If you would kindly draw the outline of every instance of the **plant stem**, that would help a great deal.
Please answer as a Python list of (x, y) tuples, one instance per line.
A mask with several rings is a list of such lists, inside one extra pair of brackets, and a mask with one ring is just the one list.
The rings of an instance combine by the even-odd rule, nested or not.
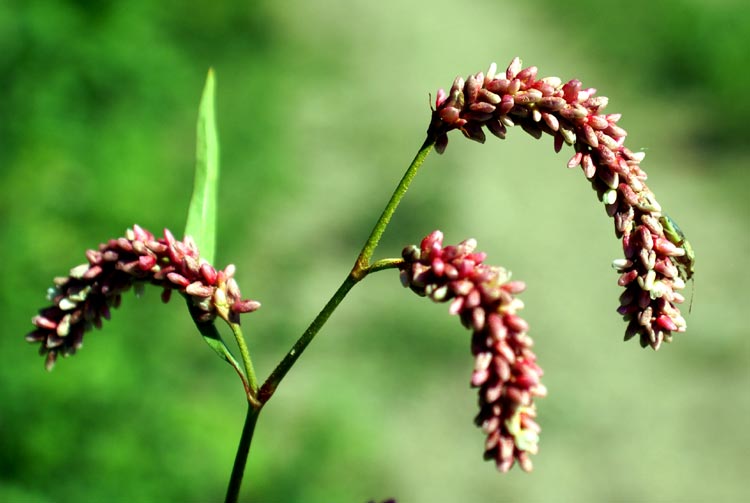
[(377, 262), (371, 266), (370, 260), (393, 214), (407, 191), (419, 168), (434, 145), (435, 141), (433, 137), (428, 136), (400, 181), (363, 247), (350, 273), (325, 306), (271, 374), (262, 386), (258, 394), (258, 398), (263, 404), (269, 400), (282, 380), (312, 340), (354, 285), (360, 281), (371, 272), (397, 267), (401, 263), (400, 259), (387, 259)]
[(370, 264), (372, 256), (393, 214), (406, 193), (411, 182), (434, 144), (434, 138), (428, 136), (400, 181), (363, 247), (351, 271), (330, 299), (259, 389), (248, 350), (239, 325), (231, 324), (233, 332), (240, 350), (247, 375), (247, 380), (243, 379), (248, 391), (248, 411), (236, 456), (226, 498), (226, 503), (236, 503), (258, 415), (267, 401), (271, 398), (280, 383), (307, 347), (351, 289), (369, 273), (398, 267), (403, 261), (399, 259), (383, 259)]
[(401, 258), (396, 259), (392, 258), (387, 259), (382, 259), (375, 262), (368, 266), (367, 270), (367, 274), (393, 268), (398, 268), (405, 261)]
[(233, 332), (237, 344), (240, 352), (247, 376), (248, 385), (253, 396), (247, 399), (257, 398), (258, 384), (251, 357), (239, 323), (229, 323)]
[(356, 275), (361, 274), (366, 274), (372, 256), (392, 216), (408, 189), (410, 184), (427, 156), (434, 145), (435, 141), (432, 137), (428, 136), (424, 143), (418, 152), (396, 188), (361, 251), (357, 259), (352, 273)]
[(253, 406), (249, 401), (247, 413), (236, 455), (225, 499), (225, 503), (235, 503), (237, 502), (252, 439), (255, 427), (261, 408)]
[(281, 381), (291, 368), (302, 353), (325, 323), (333, 312), (351, 289), (359, 280), (350, 273), (338, 289), (302, 335), (271, 374), (262, 386), (259, 392), (258, 397), (262, 404), (268, 401), (275, 391)]

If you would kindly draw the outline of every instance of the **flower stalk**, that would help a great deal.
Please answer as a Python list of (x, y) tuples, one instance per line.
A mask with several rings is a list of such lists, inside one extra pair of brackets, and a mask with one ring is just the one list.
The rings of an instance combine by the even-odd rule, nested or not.
[(412, 181), (429, 153), (435, 144), (435, 136), (428, 131), (428, 136), (421, 147), (392, 194), (381, 215), (374, 226), (359, 255), (351, 274), (357, 277), (362, 277), (370, 272), (369, 267), (372, 256), (384, 232), (400, 202), (406, 193)]
[(259, 397), (262, 404), (266, 403), (275, 392), (278, 386), (301, 355), (351, 289), (361, 280), (350, 274), (344, 281), (311, 323), (301, 336), (287, 353), (260, 388)]
[(262, 386), (259, 393), (259, 398), (262, 403), (267, 402), (276, 390), (282, 380), (350, 290), (370, 273), (398, 267), (402, 264), (402, 259), (383, 259), (371, 264), (372, 257), (394, 213), (407, 191), (422, 164), (434, 145), (434, 136), (429, 135), (417, 153), (396, 187), (361, 250), (352, 269), (341, 285), (323, 308), (277, 366)]

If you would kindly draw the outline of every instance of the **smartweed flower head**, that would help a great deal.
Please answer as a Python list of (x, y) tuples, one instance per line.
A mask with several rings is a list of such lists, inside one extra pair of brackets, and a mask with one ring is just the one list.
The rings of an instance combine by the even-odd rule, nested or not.
[(443, 234), (436, 230), (423, 240), (419, 246), (412, 245), (404, 249), (400, 276), (403, 284), (422, 296), (428, 297), (437, 302), (448, 302), (450, 314), (458, 315), (463, 325), (472, 331), (471, 350), (476, 360), (470, 384), (479, 390), (479, 413), (475, 420), (487, 436), (484, 457), (495, 462), (499, 471), (506, 472), (517, 462), (526, 471), (533, 469), (530, 455), (537, 453), (540, 428), (535, 421), (536, 412), (533, 398), (545, 396), (547, 392), (540, 380), (543, 373), (532, 350), (533, 341), (528, 334), (528, 325), (518, 314), (524, 304), (515, 296), (526, 288), (522, 282), (510, 280), (510, 273), (502, 268), (484, 264), (485, 254), (475, 251), (477, 241), (470, 239), (453, 246), (443, 247)]
[(664, 226), (666, 216), (646, 182), (646, 174), (639, 166), (645, 154), (629, 150), (624, 144), (627, 132), (617, 124), (622, 115), (603, 113), (609, 98), (596, 95), (596, 88), (584, 88), (579, 80), (564, 82), (556, 77), (538, 78), (536, 67), (523, 68), (520, 60), (516, 57), (504, 72), (498, 73), (494, 62), (487, 72), (456, 79), (448, 92), (438, 90), (428, 134), (435, 140), (436, 151), (443, 153), (448, 145), (448, 132), (457, 128), (468, 138), (484, 144), (486, 138), (485, 129), (502, 140), (511, 126), (518, 125), (537, 140), (545, 134), (553, 137), (555, 151), (560, 151), (564, 144), (572, 146), (575, 152), (566, 165), (570, 168), (580, 167), (602, 202), (608, 215), (614, 219), (615, 234), (622, 240), (624, 256), (613, 263), (620, 275), (618, 283), (625, 288), (618, 311), (628, 323), (625, 339), (639, 335), (641, 345), (658, 349), (662, 343), (671, 341), (673, 333), (686, 331), (686, 323), (677, 305), (685, 301), (681, 291), (694, 271), (694, 255), (687, 240)]
[(210, 321), (217, 316), (230, 322), (239, 322), (239, 314), (259, 309), (260, 304), (252, 300), (243, 300), (238, 286), (233, 277), (235, 271), (233, 264), (220, 271), (201, 259), (197, 248), (190, 236), (181, 241), (176, 240), (170, 231), (165, 229), (163, 237), (157, 239), (149, 232), (136, 225), (126, 231), (126, 235), (99, 245), (98, 249), (86, 251), (87, 262), (73, 268), (67, 276), (55, 278), (53, 287), (49, 288), (47, 298), (53, 304), (42, 309), (31, 321), (37, 327), (25, 337), (28, 342), (40, 343), (40, 353), (46, 356), (46, 368), (51, 371), (59, 354), (66, 356), (74, 354), (82, 345), (84, 333), (94, 327), (101, 328), (103, 319), (110, 319), (110, 310), (119, 306), (123, 293), (133, 287), (139, 292), (147, 282), (163, 288), (162, 299), (166, 303), (175, 289), (198, 307), (199, 321)]

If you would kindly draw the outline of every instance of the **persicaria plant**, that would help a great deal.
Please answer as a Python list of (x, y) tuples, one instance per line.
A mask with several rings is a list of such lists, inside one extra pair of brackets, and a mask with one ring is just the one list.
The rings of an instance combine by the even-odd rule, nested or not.
[[(487, 72), (456, 79), (448, 91), (438, 90), (425, 141), (394, 191), (343, 283), (263, 383), (256, 378), (251, 352), (244, 339), (240, 323), (241, 315), (256, 311), (261, 303), (242, 297), (231, 265), (220, 270), (211, 264), (214, 252), (218, 169), (218, 144), (213, 107), (214, 81), (210, 72), (199, 111), (196, 177), (184, 238), (178, 241), (168, 229), (159, 237), (135, 224), (124, 236), (109, 240), (85, 254), (86, 262), (71, 269), (67, 276), (56, 278), (48, 293), (50, 304), (31, 320), (36, 327), (25, 338), (38, 345), (50, 371), (61, 356), (70, 356), (82, 347), (85, 334), (93, 327), (100, 328), (128, 289), (140, 290), (148, 282), (163, 289), (162, 299), (167, 302), (175, 291), (186, 300), (188, 311), (205, 341), (237, 372), (245, 390), (248, 410), (225, 500), (236, 502), (257, 418), (281, 382), (348, 292), (372, 272), (399, 269), (402, 284), (421, 296), (448, 304), (448, 311), (471, 331), (470, 346), (475, 361), (470, 383), (479, 393), (479, 409), (475, 423), (485, 432), (484, 458), (493, 461), (501, 472), (509, 471), (517, 462), (524, 471), (532, 471), (532, 457), (538, 450), (540, 427), (536, 420), (535, 399), (546, 395), (527, 322), (519, 315), (525, 304), (517, 297), (527, 287), (502, 267), (488, 265), (474, 238), (446, 246), (438, 229), (422, 239), (418, 245), (405, 246), (400, 257), (373, 260), (374, 253), (395, 210), (431, 149), (444, 154), (450, 132), (456, 128), (467, 138), (484, 143), (488, 132), (502, 140), (515, 124), (534, 137), (551, 136), (555, 152), (572, 146), (567, 168), (580, 167), (613, 222), (615, 234), (622, 241), (623, 255), (612, 262), (623, 290), (617, 310), (626, 321), (625, 340), (638, 336), (641, 346), (657, 349), (687, 328), (679, 307), (685, 299), (681, 292), (694, 274), (694, 251), (678, 226), (664, 211), (645, 182), (646, 176), (640, 165), (645, 155), (625, 148), (626, 131), (618, 124), (621, 115), (604, 113), (608, 100), (575, 80), (564, 82), (556, 77), (538, 78), (536, 67), (523, 68), (518, 57), (500, 74), (493, 63)], [(215, 324), (219, 319), (231, 328), (240, 356), (239, 362), (221, 338)]]

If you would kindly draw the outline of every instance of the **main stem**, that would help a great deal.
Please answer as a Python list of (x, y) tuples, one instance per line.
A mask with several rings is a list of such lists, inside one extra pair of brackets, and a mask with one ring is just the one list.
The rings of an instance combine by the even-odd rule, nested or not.
[(237, 503), (250, 447), (253, 436), (256, 423), (261, 407), (256, 407), (248, 402), (248, 409), (240, 441), (238, 447), (225, 499), (225, 503)]

